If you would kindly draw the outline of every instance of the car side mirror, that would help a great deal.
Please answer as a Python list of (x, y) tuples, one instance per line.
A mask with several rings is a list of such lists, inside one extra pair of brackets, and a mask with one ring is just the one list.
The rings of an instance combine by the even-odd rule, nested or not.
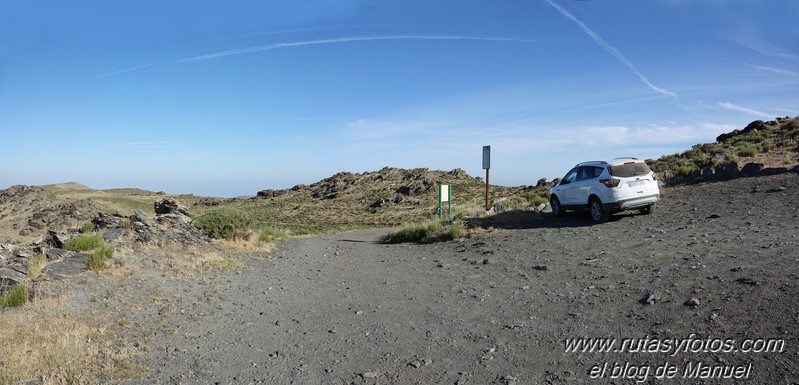
[(559, 184), (559, 185), (563, 185), (568, 184), (571, 182), (567, 180), (561, 180)]

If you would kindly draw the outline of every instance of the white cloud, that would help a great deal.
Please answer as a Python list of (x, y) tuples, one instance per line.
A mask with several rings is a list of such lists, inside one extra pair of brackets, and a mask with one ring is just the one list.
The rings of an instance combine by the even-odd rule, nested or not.
[(630, 127), (621, 125), (601, 126), (586, 126), (580, 129), (573, 137), (582, 138), (580, 142), (586, 145), (595, 146), (607, 145), (642, 146), (662, 145), (680, 143), (693, 143), (705, 141), (716, 136), (721, 133), (732, 129), (730, 125), (711, 123), (704, 123), (696, 126), (684, 125), (667, 126), (663, 125), (651, 125), (636, 127)]

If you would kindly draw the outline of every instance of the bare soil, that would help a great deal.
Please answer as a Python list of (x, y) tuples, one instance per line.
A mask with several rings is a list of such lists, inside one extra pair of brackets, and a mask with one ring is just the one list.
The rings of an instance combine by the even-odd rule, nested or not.
[[(498, 219), (486, 233), (466, 240), (431, 244), (385, 244), (382, 240), (388, 229), (371, 229), (286, 241), (271, 252), (239, 255), (243, 269), (217, 270), (183, 277), (167, 274), (168, 258), (141, 259), (127, 278), (95, 278), (90, 283), (100, 300), (83, 299), (85, 305), (109, 309), (127, 324), (125, 337), (141, 350), (137, 360), (146, 367), (140, 378), (125, 383), (247, 384), (704, 384), (799, 384), (799, 208), (799, 176), (788, 174), (664, 189), (663, 199), (650, 216), (631, 213), (613, 216), (607, 224), (591, 225), (587, 215), (572, 214), (562, 220), (534, 212), (513, 214), (513, 221)], [(566, 352), (567, 338), (617, 338), (616, 348), (643, 340), (650, 351)], [(735, 377), (722, 378), (725, 372), (697, 371), (698, 363), (714, 368), (730, 367)], [(740, 352), (758, 346), (760, 340), (773, 340), (771, 352)], [(656, 379), (658, 367), (675, 366), (673, 377), (666, 370)], [(690, 349), (677, 351), (681, 339), (689, 342)]]
[[(587, 215), (573, 214), (561, 219), (537, 212), (511, 211), (471, 222), (486, 229), (465, 240), (427, 244), (385, 244), (382, 239), (391, 229), (372, 229), (287, 240), (271, 251), (233, 253), (228, 249), (145, 246), (132, 242), (120, 243), (114, 258), (124, 266), (98, 273), (88, 272), (62, 280), (40, 282), (33, 288), (37, 301), (62, 302), (64, 308), (31, 323), (31, 338), (42, 334), (42, 322), (57, 328), (65, 322), (86, 329), (77, 348), (55, 337), (62, 350), (47, 349), (33, 359), (20, 344), (13, 359), (30, 367), (39, 383), (218, 384), (799, 384), (799, 200), (799, 175), (786, 174), (662, 189), (663, 198), (651, 215), (628, 213), (613, 216), (608, 223), (593, 226)], [(567, 351), (567, 339), (606, 338), (617, 339), (610, 352)], [(24, 308), (3, 313), (4, 319), (26, 312)], [(53, 372), (46, 365), (64, 367)]]

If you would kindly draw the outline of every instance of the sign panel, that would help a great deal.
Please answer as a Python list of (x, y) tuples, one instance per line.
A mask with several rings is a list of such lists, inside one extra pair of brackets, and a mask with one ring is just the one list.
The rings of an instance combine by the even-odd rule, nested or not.
[(447, 202), (450, 200), (450, 196), (449, 191), (450, 185), (441, 185), (441, 190), (440, 195), (442, 203), (443, 202)]
[(483, 165), (482, 168), (486, 170), (490, 169), (490, 152), (491, 146), (483, 146), (483, 156), (482, 161)]

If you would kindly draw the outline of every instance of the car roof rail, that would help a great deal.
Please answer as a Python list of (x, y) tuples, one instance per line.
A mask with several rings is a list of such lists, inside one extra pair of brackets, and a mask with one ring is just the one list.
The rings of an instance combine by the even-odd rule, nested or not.
[(614, 158), (614, 160), (625, 159), (627, 159), (640, 160), (636, 157), (616, 157), (618, 158)]

